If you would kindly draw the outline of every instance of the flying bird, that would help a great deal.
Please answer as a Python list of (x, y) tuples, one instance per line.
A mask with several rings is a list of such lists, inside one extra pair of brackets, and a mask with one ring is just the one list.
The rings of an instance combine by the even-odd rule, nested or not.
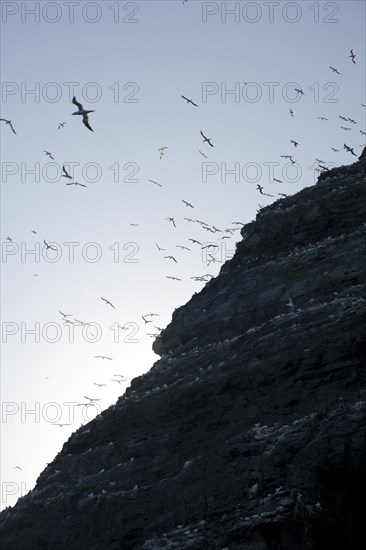
[(199, 151), (199, 152), (203, 157), (207, 159), (208, 158), (206, 154), (200, 150)]
[(66, 314), (59, 310), (59, 313), (65, 318), (66, 318), (73, 315), (74, 314)]
[(176, 259), (175, 260), (174, 256), (168, 255), (170, 256), (166, 256), (163, 258), (171, 259), (176, 263), (178, 263)]
[(165, 149), (169, 148), (166, 146), (162, 146), (164, 147), (160, 147), (158, 150), (158, 151), (160, 154), (160, 160), (162, 159), (165, 154)]
[(354, 152), (354, 149), (350, 147), (345, 144), (344, 145), (344, 150), (345, 148), (346, 152), (350, 152), (352, 155), (357, 156)]
[(173, 280), (181, 281), (182, 279), (172, 276), (166, 276), (166, 278)]
[(340, 128), (346, 131), (352, 130), (351, 129), (351, 128), (343, 126), (340, 126)]
[(64, 127), (66, 123), (67, 122), (61, 122), (60, 124), (59, 122), (58, 130), (62, 128), (64, 128)]
[(301, 88), (300, 89), (296, 88), (295, 87), (295, 91), (301, 94), (301, 95), (305, 95)]
[(198, 105), (190, 99), (182, 95), (181, 96), (188, 104), (190, 103), (195, 106), (198, 107)]
[(165, 251), (167, 250), (162, 248), (156, 243), (155, 242), (157, 249), (158, 247), (158, 251)]
[(203, 243), (200, 242), (195, 239), (189, 238), (188, 240), (192, 242), (194, 244), (202, 245)]
[(340, 119), (345, 120), (343, 121), (348, 121), (348, 117), (345, 117), (341, 115), (338, 115)]
[(79, 115), (83, 117), (83, 123), (89, 130), (93, 131), (94, 130), (90, 127), (89, 122), (88, 114), (92, 112), (96, 112), (93, 110), (86, 110), (84, 109), (82, 104), (77, 101), (75, 96), (74, 95), (72, 102), (72, 103), (78, 107), (78, 112), (77, 110), (74, 114), (73, 112), (72, 115)]
[(44, 244), (46, 245), (46, 249), (50, 249), (54, 251), (58, 250), (57, 249), (53, 247), (44, 240)]
[(211, 142), (210, 138), (207, 138), (201, 130), (200, 132), (201, 134), (204, 139), (203, 141), (204, 143), (206, 142), (212, 147), (214, 147), (212, 143)]
[(105, 384), (99, 383), (95, 383), (94, 381), (94, 385), (98, 386), (96, 387), (102, 387), (107, 385)]
[(347, 56), (351, 58), (353, 63), (356, 64), (355, 58), (356, 58), (358, 54), (355, 54), (353, 51), (353, 49), (350, 50), (350, 54), (351, 55)]
[(12, 121), (10, 120), (5, 119), (1, 118), (0, 117), (0, 121), (4, 121), (7, 125), (9, 125), (14, 134), (16, 134), (16, 132), (12, 124)]
[(289, 159), (291, 163), (293, 163), (294, 165), (295, 161), (293, 160), (293, 156), (291, 155), (280, 155), (281, 158)]
[(96, 358), (99, 358), (105, 360), (113, 360), (113, 358), (106, 356), (98, 355), (93, 356)]
[(84, 399), (85, 398), (89, 401), (91, 402), (89, 403), (97, 402), (95, 401), (100, 401), (100, 399), (90, 398), (84, 395)]
[(52, 157), (52, 153), (44, 150), (45, 155), (48, 156), (53, 160), (55, 160), (53, 156)]
[(171, 222), (172, 222), (172, 223), (174, 226), (175, 228), (176, 226), (174, 218), (170, 217), (166, 218), (165, 219), (167, 220)]
[(291, 109), (289, 109), (289, 114), (290, 112), (291, 117), (294, 117), (294, 113), (296, 113)]
[(142, 316), (143, 321), (144, 319), (145, 324), (150, 323), (153, 321), (151, 320), (147, 320), (145, 316), (143, 314)]
[(106, 299), (102, 297), (101, 298), (106, 304), (111, 306), (112, 308), (116, 308), (115, 307), (111, 302)]
[(330, 69), (334, 72), (340, 75), (340, 72), (335, 68), (331, 66), (330, 65)]
[(332, 151), (335, 152), (341, 152), (337, 149), (332, 147)]
[(260, 193), (265, 196), (272, 197), (274, 196), (263, 192), (263, 187), (258, 184), (257, 185), (257, 191), (258, 189)]
[(298, 142), (294, 140), (290, 140), (291, 143), (296, 147), (300, 144)]
[(191, 249), (187, 247), (180, 245), (176, 245), (176, 247), (181, 249), (184, 250), (190, 251)]
[(321, 116), (320, 117), (316, 117), (320, 120), (328, 121), (328, 118)]
[(182, 199), (182, 202), (188, 207), (194, 208), (194, 206), (190, 203)]
[(283, 183), (283, 180), (281, 180), (274, 178), (274, 182), (281, 183)]
[(73, 179), (66, 170), (64, 164), (62, 169), (64, 173), (62, 176), (63, 177), (64, 177), (71, 180), (72, 179)]

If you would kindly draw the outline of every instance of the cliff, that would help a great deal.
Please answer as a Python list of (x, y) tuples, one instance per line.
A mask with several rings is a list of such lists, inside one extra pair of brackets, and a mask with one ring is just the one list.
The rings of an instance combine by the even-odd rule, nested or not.
[(133, 380), (130, 387), (118, 402), (71, 436), (55, 459), (39, 476), (35, 489), (0, 515), (0, 537), (2, 550), (117, 550), (214, 550), (340, 550), (365, 548), (366, 534), (362, 502), (366, 493), (366, 274), (366, 163), (364, 157), (354, 164), (322, 173), (317, 184), (261, 210), (256, 220), (244, 226), (234, 257), (223, 265), (221, 272), (185, 305), (174, 312), (171, 323), (154, 343), (154, 350), (161, 356), (148, 373)]

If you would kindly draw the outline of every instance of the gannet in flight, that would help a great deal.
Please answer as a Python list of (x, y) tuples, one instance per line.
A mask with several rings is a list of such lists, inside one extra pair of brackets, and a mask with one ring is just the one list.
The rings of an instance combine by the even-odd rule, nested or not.
[(296, 88), (295, 87), (295, 91), (301, 94), (301, 95), (305, 95), (301, 88), (300, 89)]
[(106, 304), (111, 306), (112, 308), (116, 308), (115, 307), (111, 302), (106, 299), (102, 297), (101, 298)]
[(293, 164), (296, 162), (293, 160), (293, 156), (291, 155), (280, 155), (281, 158), (289, 159), (292, 164)]
[(355, 124), (356, 124), (358, 123), (351, 118), (349, 116), (347, 120), (352, 123)]
[(93, 356), (96, 358), (99, 358), (105, 360), (113, 360), (113, 358), (106, 356), (98, 355)]
[(46, 249), (50, 249), (54, 251), (58, 250), (57, 249), (48, 244), (44, 239), (44, 244), (46, 245)]
[(170, 217), (166, 218), (165, 219), (167, 220), (171, 222), (173, 222), (171, 223), (175, 226), (173, 227), (176, 227), (174, 218)]
[(175, 260), (174, 256), (168, 255), (170, 256), (166, 256), (163, 258), (171, 259), (176, 263), (178, 263), (176, 259)]
[(62, 169), (64, 173), (62, 176), (63, 177), (64, 177), (71, 180), (72, 179), (73, 179), (68, 173), (65, 168), (65, 167), (64, 165)]
[(263, 187), (258, 184), (257, 185), (257, 191), (258, 189), (260, 193), (265, 196), (272, 197), (274, 196), (263, 192)]
[(176, 247), (181, 249), (184, 250), (190, 251), (191, 249), (187, 247), (180, 245), (176, 245)]
[(330, 69), (334, 72), (338, 74), (340, 74), (340, 72), (335, 68), (331, 66), (330, 65)]
[(354, 149), (350, 147), (345, 144), (344, 143), (344, 148), (346, 151), (351, 153), (352, 155), (357, 156), (354, 152)]
[(293, 116), (294, 118), (294, 114), (295, 112), (291, 109), (290, 108), (289, 112), (292, 118)]
[(328, 118), (322, 116), (320, 117), (316, 117), (320, 120), (323, 120), (328, 121)]
[(14, 466), (13, 469), (17, 469), (22, 470), (24, 469), (18, 466)]
[(199, 106), (190, 99), (182, 95), (180, 96), (185, 100), (186, 100), (187, 103), (190, 103), (195, 106), (197, 107)]
[(181, 281), (182, 279), (172, 276), (166, 276), (166, 278), (173, 280)]
[(0, 121), (4, 121), (7, 125), (9, 125), (14, 134), (16, 134), (16, 132), (12, 124), (12, 121), (10, 120), (5, 119), (1, 118), (0, 117)]
[(190, 203), (182, 199), (182, 202), (188, 207), (194, 208), (194, 206)]
[(338, 115), (340, 119), (345, 120), (343, 121), (348, 121), (348, 118), (341, 115)]
[(294, 140), (290, 140), (291, 143), (294, 144), (295, 148), (296, 147), (300, 144)]
[(211, 142), (210, 138), (207, 138), (202, 131), (202, 129), (200, 132), (203, 138), (204, 138), (203, 142), (205, 143), (206, 142), (212, 147), (214, 147), (212, 143)]
[(105, 384), (97, 383), (93, 382), (95, 383), (92, 383), (98, 387), (102, 387), (107, 385)]
[(337, 149), (332, 147), (332, 151), (335, 152), (341, 152)]
[(281, 183), (283, 183), (283, 180), (281, 180), (274, 178), (274, 182)]
[(152, 323), (152, 320), (147, 320), (143, 314), (142, 317), (143, 321), (144, 319), (145, 324), (150, 323)]
[(59, 313), (65, 318), (66, 318), (73, 315), (74, 314), (66, 314), (59, 310)]
[(45, 155), (48, 156), (53, 160), (55, 160), (53, 156), (52, 157), (52, 153), (45, 150), (44, 151)]
[(85, 398), (92, 403), (96, 401), (100, 401), (101, 399), (90, 398), (84, 395)]
[(353, 51), (353, 49), (350, 50), (350, 54), (351, 55), (347, 56), (351, 58), (353, 63), (356, 64), (355, 58), (356, 58), (358, 54), (355, 54)]
[(8, 242), (13, 242), (11, 238), (10, 237), (11, 236), (6, 237), (5, 241), (6, 240), (10, 241)]
[(162, 146), (164, 147), (160, 147), (158, 150), (158, 151), (160, 154), (160, 160), (162, 159), (165, 154), (165, 149), (169, 148), (166, 146)]
[(195, 239), (189, 238), (188, 240), (192, 242), (194, 244), (202, 245), (203, 243), (198, 241)]
[(199, 151), (199, 152), (203, 157), (207, 159), (208, 158), (206, 154), (200, 150)]
[(63, 126), (67, 123), (65, 122), (61, 122), (60, 124), (59, 122), (58, 130), (65, 127)]
[(83, 122), (86, 127), (90, 130), (92, 131), (94, 130), (90, 127), (89, 122), (88, 114), (92, 112), (96, 112), (93, 110), (86, 110), (84, 109), (82, 104), (78, 102), (74, 95), (72, 102), (74, 104), (78, 107), (78, 112), (77, 110), (74, 114), (73, 112), (72, 115), (79, 115), (83, 117)]
[(340, 126), (340, 128), (346, 131), (351, 130), (351, 128), (343, 126)]
[(165, 251), (167, 250), (162, 248), (156, 243), (155, 242), (157, 249), (158, 247), (158, 251)]

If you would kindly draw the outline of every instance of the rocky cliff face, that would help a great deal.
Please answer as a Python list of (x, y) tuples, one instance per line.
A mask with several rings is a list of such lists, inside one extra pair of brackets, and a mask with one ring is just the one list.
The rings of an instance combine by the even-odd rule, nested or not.
[(365, 159), (355, 164), (322, 174), (319, 183), (260, 211), (255, 222), (245, 225), (234, 257), (223, 266), (219, 275), (174, 314), (172, 322), (153, 345), (160, 358), (146, 375), (135, 379), (117, 403), (73, 434), (53, 462), (40, 475), (34, 490), (0, 515), (0, 547), (5, 550), (121, 549), (126, 550), (324, 550), (365, 549), (366, 530), (362, 503), (366, 493), (366, 238), (366, 184)]

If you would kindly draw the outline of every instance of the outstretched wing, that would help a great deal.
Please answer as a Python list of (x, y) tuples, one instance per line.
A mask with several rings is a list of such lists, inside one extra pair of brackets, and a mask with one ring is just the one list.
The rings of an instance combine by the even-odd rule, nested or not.
[(83, 122), (86, 127), (93, 132), (93, 130), (89, 124), (89, 122), (88, 115), (84, 115), (83, 118)]
[(72, 100), (72, 103), (76, 105), (77, 106), (79, 110), (83, 110), (83, 105), (77, 101), (75, 95)]

